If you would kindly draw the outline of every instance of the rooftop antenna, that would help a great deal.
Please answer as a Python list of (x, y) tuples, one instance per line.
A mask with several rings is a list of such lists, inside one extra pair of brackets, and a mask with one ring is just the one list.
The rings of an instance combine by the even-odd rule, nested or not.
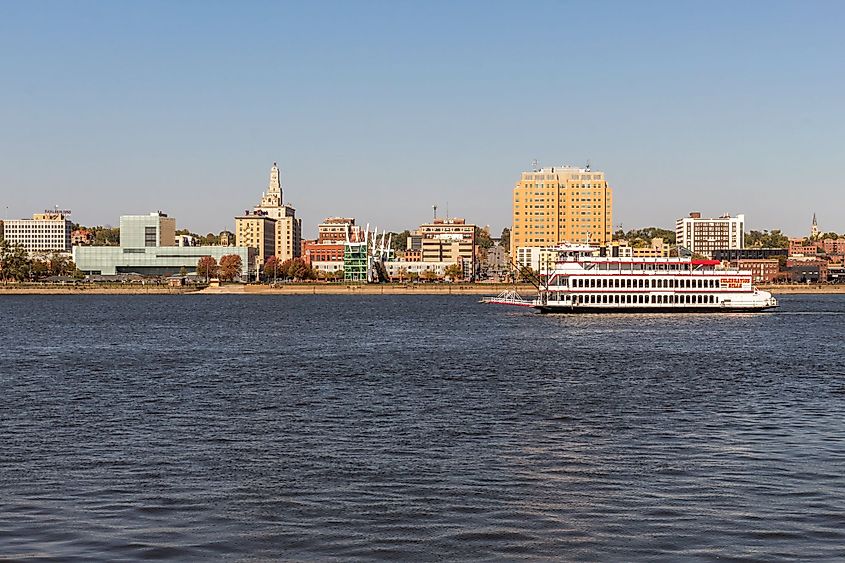
[(590, 171), (591, 167), (591, 163), (589, 158), (586, 163), (586, 171)]
[(538, 171), (539, 167), (539, 161), (536, 159), (535, 158), (532, 162), (532, 168), (534, 172)]
[(446, 219), (448, 222), (449, 217), (448, 202), (447, 200), (446, 205)]
[(435, 205), (432, 205), (433, 211), (433, 217), (435, 221), (437, 218), (437, 204), (433, 204)]

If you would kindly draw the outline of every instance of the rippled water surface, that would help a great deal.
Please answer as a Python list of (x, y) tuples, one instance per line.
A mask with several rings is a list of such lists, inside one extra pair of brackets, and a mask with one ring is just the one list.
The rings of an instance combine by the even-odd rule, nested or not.
[(552, 558), (596, 560), (845, 559), (845, 296), (784, 296), (776, 314), (541, 316), (520, 309), (479, 305), (472, 297), (220, 296), (2, 296), (0, 304), (0, 558), (118, 559), (475, 559)]

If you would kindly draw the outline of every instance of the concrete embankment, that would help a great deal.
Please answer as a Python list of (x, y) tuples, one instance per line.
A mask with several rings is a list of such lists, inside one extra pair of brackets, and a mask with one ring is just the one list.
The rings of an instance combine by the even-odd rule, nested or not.
[(162, 285), (105, 285), (93, 284), (69, 284), (65, 285), (55, 284), (0, 284), (0, 296), (5, 295), (82, 295), (86, 294), (97, 295), (127, 295), (182, 294), (197, 291), (193, 288), (173, 287)]
[[(516, 290), (526, 298), (536, 295), (535, 287), (527, 284), (474, 284), (464, 283), (388, 284), (347, 284), (301, 283), (280, 284), (275, 286), (248, 284), (225, 284), (219, 287), (209, 287), (202, 289), (149, 284), (69, 284), (65, 285), (37, 284), (11, 284), (0, 284), (0, 295), (81, 295), (85, 294), (98, 295), (110, 294), (121, 295), (174, 295), (185, 294), (208, 295), (220, 294), (225, 295), (239, 294), (244, 295), (450, 295), (496, 295), (503, 291)], [(792, 294), (845, 294), (845, 285), (762, 285), (757, 287), (777, 295)]]
[(520, 284), (516, 286), (512, 284), (452, 284), (446, 283), (418, 284), (334, 284), (306, 283), (308, 284), (281, 284), (273, 287), (266, 285), (224, 285), (220, 287), (209, 287), (199, 292), (199, 294), (310, 295), (322, 294), (327, 295), (495, 295), (503, 291), (515, 289), (524, 295), (533, 295), (536, 291), (533, 286), (526, 284)]
[(768, 291), (775, 295), (786, 294), (841, 294), (845, 293), (845, 284), (821, 284), (817, 285), (797, 284), (784, 284), (782, 285), (761, 285), (756, 288)]

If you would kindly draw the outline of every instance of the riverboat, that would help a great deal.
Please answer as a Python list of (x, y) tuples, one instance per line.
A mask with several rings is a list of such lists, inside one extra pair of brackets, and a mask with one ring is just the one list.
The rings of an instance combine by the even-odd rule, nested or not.
[(541, 273), (537, 297), (531, 301), (512, 294), (485, 299), (486, 303), (529, 306), (543, 313), (666, 312), (755, 312), (776, 308), (779, 302), (768, 292), (753, 287), (751, 273), (723, 266), (720, 261), (682, 257), (646, 258), (629, 258), (594, 256), (596, 249), (590, 246), (563, 245), (557, 249), (557, 259), (553, 267)]

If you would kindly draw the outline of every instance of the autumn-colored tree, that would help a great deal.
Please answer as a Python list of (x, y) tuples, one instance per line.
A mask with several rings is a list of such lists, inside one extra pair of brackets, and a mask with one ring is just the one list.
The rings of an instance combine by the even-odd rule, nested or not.
[(423, 280), (429, 282), (433, 281), (438, 278), (437, 274), (432, 270), (428, 269), (424, 271), (420, 274), (420, 275)]
[(242, 260), (240, 256), (236, 254), (229, 254), (221, 257), (218, 271), (220, 279), (226, 281), (232, 281), (240, 276), (242, 271)]
[(203, 256), (198, 261), (196, 270), (197, 276), (204, 276), (207, 283), (210, 278), (217, 276), (218, 267), (217, 262), (212, 256)]
[(285, 263), (280, 260), (275, 256), (270, 256), (266, 261), (263, 268), (263, 271), (266, 278), (271, 279), (275, 282), (278, 277), (285, 277), (285, 271), (283, 267)]
[(294, 258), (286, 261), (282, 266), (288, 277), (297, 280), (315, 279), (316, 277), (313, 269), (305, 261), (300, 258)]
[(404, 280), (408, 277), (408, 272), (407, 268), (403, 267), (400, 267), (397, 272), (399, 279), (400, 283), (405, 281)]

